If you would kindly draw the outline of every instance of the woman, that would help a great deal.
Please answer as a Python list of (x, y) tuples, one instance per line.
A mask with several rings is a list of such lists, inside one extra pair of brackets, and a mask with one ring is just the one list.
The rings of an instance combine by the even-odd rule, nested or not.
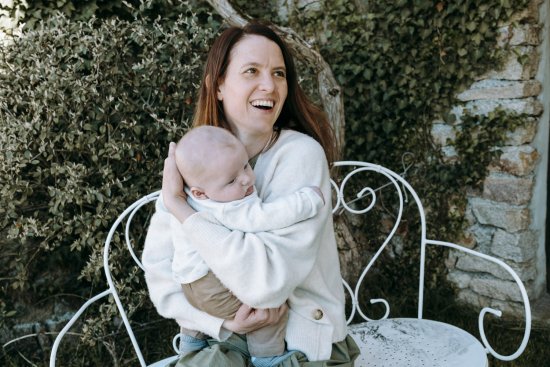
[[(359, 351), (347, 331), (344, 312), (344, 293), (341, 280), (330, 205), (326, 206), (317, 216), (287, 228), (260, 235), (229, 230), (204, 213), (195, 213), (186, 202), (182, 179), (175, 166), (173, 143), (171, 143), (163, 174), (162, 200), (157, 201), (157, 211), (151, 221), (143, 256), (150, 296), (162, 316), (176, 319), (180, 326), (212, 336), (211, 347), (185, 357), (177, 364), (183, 366), (247, 366), (249, 355), (240, 335), (274, 323), (286, 314), (285, 302), (289, 305), (286, 338), (288, 350), (296, 350), (279, 366), (351, 366)], [(337, 155), (332, 131), (324, 113), (309, 101), (298, 84), (294, 64), (287, 46), (269, 27), (253, 22), (243, 28), (233, 27), (225, 30), (214, 43), (208, 55), (194, 118), (194, 125), (210, 124), (228, 129), (243, 143), (254, 166), (258, 194), (265, 202), (293, 192), (304, 186), (315, 185), (320, 187), (325, 197), (331, 197), (328, 162)], [(184, 231), (214, 274), (246, 305), (241, 308), (233, 320), (221, 320), (193, 308), (185, 299), (180, 287), (171, 277), (170, 265), (173, 254), (172, 236), (179, 231)]]

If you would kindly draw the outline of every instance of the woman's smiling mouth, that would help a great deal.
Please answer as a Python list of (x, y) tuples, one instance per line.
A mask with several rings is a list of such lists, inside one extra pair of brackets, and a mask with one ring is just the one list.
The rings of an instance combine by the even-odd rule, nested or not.
[(251, 102), (251, 105), (256, 108), (264, 110), (269, 110), (273, 108), (274, 106), (274, 101), (270, 100), (255, 100)]

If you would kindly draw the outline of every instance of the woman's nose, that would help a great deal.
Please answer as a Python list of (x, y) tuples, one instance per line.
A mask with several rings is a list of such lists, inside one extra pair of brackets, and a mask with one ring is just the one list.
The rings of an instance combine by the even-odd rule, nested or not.
[(261, 80), (260, 83), (260, 89), (264, 91), (268, 91), (269, 92), (274, 90), (275, 84), (272, 75), (264, 75)]

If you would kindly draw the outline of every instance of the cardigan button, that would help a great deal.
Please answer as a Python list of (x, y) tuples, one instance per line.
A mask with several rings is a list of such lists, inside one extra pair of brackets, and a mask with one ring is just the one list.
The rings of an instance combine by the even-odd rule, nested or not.
[(318, 309), (316, 309), (313, 313), (313, 317), (315, 320), (319, 320), (323, 318), (324, 315), (322, 310)]

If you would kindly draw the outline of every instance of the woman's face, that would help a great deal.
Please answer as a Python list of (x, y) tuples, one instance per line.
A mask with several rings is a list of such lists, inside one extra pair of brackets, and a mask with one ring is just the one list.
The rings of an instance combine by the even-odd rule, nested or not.
[(260, 137), (271, 133), (274, 125), (283, 107), (287, 94), (286, 69), (282, 53), (278, 45), (265, 37), (256, 35), (247, 35), (235, 44), (229, 55), (229, 63), (224, 77), (219, 82), (217, 93), (218, 100), (222, 101), (225, 116), (234, 133), (239, 137), (248, 136), (255, 136)]

